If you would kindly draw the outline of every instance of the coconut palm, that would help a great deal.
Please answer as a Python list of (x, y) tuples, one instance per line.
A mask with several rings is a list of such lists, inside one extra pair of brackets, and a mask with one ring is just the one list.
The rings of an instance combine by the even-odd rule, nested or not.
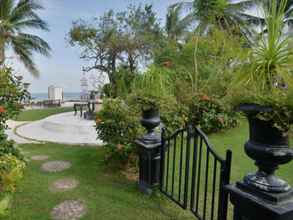
[(177, 4), (182, 4), (182, 8), (190, 10), (190, 12), (186, 17), (192, 17), (198, 23), (197, 30), (202, 34), (208, 32), (211, 28), (216, 27), (224, 30), (239, 29), (239, 32), (246, 33), (248, 29), (247, 28), (246, 23), (248, 15), (244, 12), (253, 6), (256, 0), (244, 0), (239, 2), (231, 0), (191, 0), (193, 1), (182, 2)]
[(187, 16), (182, 19), (181, 17), (181, 13), (183, 5), (183, 3), (178, 3), (180, 4), (175, 4), (170, 6), (168, 9), (168, 11), (166, 19), (166, 31), (169, 39), (172, 40), (176, 41), (186, 33), (188, 27), (191, 23), (192, 22), (192, 18), (191, 16)]
[[(288, 27), (292, 27), (293, 21), (293, 0), (284, 0), (286, 1), (282, 1), (285, 4), (283, 22), (285, 24), (290, 26)], [(271, 3), (272, 4), (271, 0), (256, 0), (256, 4), (259, 8), (260, 10), (265, 11), (266, 8), (270, 7)], [(249, 22), (256, 24), (260, 24), (264, 25), (266, 22), (265, 23), (265, 18), (256, 16), (250, 16), (248, 19)], [(280, 9), (281, 5), (281, 0), (276, 3), (277, 4), (277, 8)]]
[(5, 63), (5, 53), (10, 46), (24, 65), (34, 76), (38, 76), (39, 73), (37, 69), (35, 64), (32, 59), (33, 52), (36, 52), (49, 57), (50, 47), (47, 42), (38, 36), (23, 32), (24, 30), (31, 29), (38, 29), (48, 31), (48, 25), (37, 15), (36, 11), (43, 9), (41, 5), (33, 0), (18, 0), (18, 3), (14, 0), (0, 0), (0, 65)]

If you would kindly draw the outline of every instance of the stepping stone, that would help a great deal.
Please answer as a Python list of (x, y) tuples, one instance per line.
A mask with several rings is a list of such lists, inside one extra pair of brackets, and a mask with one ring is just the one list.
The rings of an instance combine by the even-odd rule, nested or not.
[(62, 192), (71, 190), (75, 188), (79, 185), (79, 181), (73, 178), (64, 178), (62, 179), (56, 180), (50, 187), (50, 191), (57, 192)]
[(31, 159), (31, 160), (38, 161), (43, 161), (48, 160), (49, 156), (45, 155), (34, 155), (36, 156), (32, 156)]
[(67, 161), (49, 161), (51, 162), (47, 162), (43, 164), (41, 168), (43, 171), (50, 172), (60, 172), (70, 168), (71, 167), (71, 163)]
[(55, 220), (77, 220), (81, 218), (87, 213), (87, 209), (84, 203), (80, 201), (70, 200), (66, 201), (64, 201), (64, 202), (58, 205), (53, 209), (51, 213), (51, 217)]

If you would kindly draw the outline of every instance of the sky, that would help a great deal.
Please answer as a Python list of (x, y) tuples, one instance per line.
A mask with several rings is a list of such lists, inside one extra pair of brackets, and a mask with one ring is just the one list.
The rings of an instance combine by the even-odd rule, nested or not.
[[(39, 35), (49, 43), (52, 49), (51, 57), (49, 58), (34, 54), (34, 60), (40, 72), (40, 78), (35, 78), (31, 76), (17, 59), (13, 53), (9, 54), (11, 58), (7, 61), (13, 67), (16, 72), (24, 77), (24, 81), (31, 83), (30, 90), (31, 93), (47, 92), (47, 88), (51, 85), (63, 87), (64, 92), (80, 92), (80, 80), (82, 76), (82, 67), (87, 63), (79, 58), (80, 52), (77, 48), (73, 48), (66, 42), (66, 36), (72, 26), (72, 22), (81, 18), (90, 20), (91, 18), (100, 16), (110, 9), (117, 11), (125, 10), (129, 4), (152, 4), (154, 9), (163, 24), (167, 11), (167, 7), (171, 4), (178, 2), (178, 0), (39, 0), (45, 9), (38, 14), (49, 24), (50, 32), (32, 32), (35, 34)], [(27, 32), (32, 33), (28, 29)]]

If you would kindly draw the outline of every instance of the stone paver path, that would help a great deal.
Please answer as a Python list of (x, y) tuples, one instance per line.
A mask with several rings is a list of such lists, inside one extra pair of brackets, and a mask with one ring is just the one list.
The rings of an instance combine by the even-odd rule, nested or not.
[[(87, 212), (87, 208), (84, 202), (77, 200), (66, 200), (53, 208), (50, 214), (52, 219), (57, 220), (77, 220), (83, 217)], [(49, 190), (53, 193), (64, 192), (74, 189), (79, 186), (79, 181), (71, 177), (67, 177), (69, 178), (64, 178), (56, 180), (49, 186)], [(60, 172), (70, 168), (73, 165), (68, 161), (50, 161), (42, 164), (41, 169), (46, 172), (53, 173)], [(47, 160), (50, 157), (46, 155), (35, 155), (31, 157), (31, 159), (37, 161)]]
[(53, 209), (51, 213), (51, 217), (56, 220), (77, 220), (83, 217), (86, 213), (87, 212), (85, 204), (83, 202), (79, 201), (71, 200), (67, 200), (69, 201), (65, 201), (58, 205)]
[(93, 121), (86, 120), (78, 116), (74, 116), (73, 111), (68, 113), (63, 113), (54, 115), (39, 121), (29, 123), (19, 127), (16, 129), (16, 133), (20, 136), (26, 138), (33, 139), (31, 140), (50, 142), (66, 144), (72, 144), (81, 145), (85, 144), (92, 145), (103, 145), (102, 141), (97, 140), (97, 135), (95, 127), (95, 122)]
[(79, 184), (79, 183), (80, 182), (73, 178), (63, 178), (65, 179), (60, 179), (55, 181), (50, 187), (50, 191), (55, 192), (62, 192), (72, 190), (76, 188)]
[(36, 156), (33, 156), (32, 155), (31, 160), (38, 161), (44, 161), (49, 159), (49, 156), (45, 155), (34, 155)]
[(67, 161), (49, 161), (51, 162), (47, 162), (43, 164), (41, 168), (43, 171), (50, 172), (59, 172), (69, 169), (71, 167), (71, 163)]

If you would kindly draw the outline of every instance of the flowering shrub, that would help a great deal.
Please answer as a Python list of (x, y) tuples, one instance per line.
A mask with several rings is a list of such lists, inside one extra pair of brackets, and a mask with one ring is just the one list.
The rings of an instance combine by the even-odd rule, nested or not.
[(11, 118), (17, 115), (21, 109), (20, 101), (26, 96), (26, 92), (24, 88), (20, 78), (13, 75), (12, 68), (0, 67), (0, 197), (4, 193), (10, 193), (15, 191), (15, 187), (18, 180), (22, 178), (25, 165), (25, 160), (20, 150), (16, 147), (12, 141), (8, 141), (4, 131), (6, 128), (6, 121)]
[(141, 93), (136, 93), (129, 96), (127, 100), (128, 105), (131, 107), (132, 111), (136, 111), (139, 118), (141, 116), (142, 110), (146, 110), (151, 107), (159, 110), (160, 114), (161, 121), (166, 129), (167, 131), (171, 133), (180, 128), (184, 127), (187, 122), (187, 110), (184, 106), (179, 104), (174, 96), (168, 95), (162, 95), (159, 97), (151, 96), (141, 91)]
[(0, 156), (0, 192), (14, 192), (15, 190), (16, 183), (22, 178), (24, 169), (25, 167), (25, 163), (14, 156), (9, 154), (5, 154), (5, 155)]
[(96, 119), (96, 127), (98, 136), (103, 142), (107, 143), (106, 148), (107, 146), (108, 152), (105, 159), (108, 161), (119, 161), (123, 164), (128, 162), (131, 154), (135, 151), (134, 140), (142, 134), (142, 127), (140, 126), (139, 117), (137, 113), (120, 98), (110, 99), (104, 101), (102, 110), (97, 114)]
[(121, 99), (117, 98), (115, 99), (109, 99), (104, 101), (102, 110), (97, 114), (96, 119), (96, 127), (98, 136), (102, 141), (106, 143), (117, 144), (125, 144), (132, 143), (138, 136), (141, 130), (138, 115)]
[(24, 88), (20, 78), (14, 76), (11, 68), (2, 67), (2, 69), (0, 66), (0, 130), (4, 130), (6, 126), (5, 124), (8, 119), (12, 118), (18, 114), (21, 109), (21, 105), (19, 103), (23, 100), (26, 95), (26, 92)]
[[(13, 141), (7, 141), (6, 139), (2, 138), (2, 141), (0, 137), (0, 157), (3, 156), (7, 155), (11, 155), (15, 157), (19, 160), (25, 162), (25, 159), (20, 149), (16, 147)], [(1, 133), (0, 136), (1, 138)], [(3, 135), (4, 137), (4, 134)]]
[(192, 103), (190, 104), (189, 119), (192, 123), (200, 126), (204, 132), (209, 133), (213, 132), (217, 132), (223, 129), (232, 128), (238, 126), (238, 113), (226, 109), (224, 104), (218, 99), (214, 97), (210, 97), (206, 95), (201, 95), (192, 99)]

